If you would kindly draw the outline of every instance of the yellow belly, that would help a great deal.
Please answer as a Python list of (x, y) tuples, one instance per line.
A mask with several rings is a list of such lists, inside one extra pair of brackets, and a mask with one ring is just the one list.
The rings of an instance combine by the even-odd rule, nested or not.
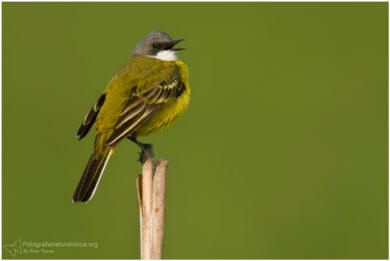
[(137, 128), (136, 132), (138, 136), (144, 136), (159, 130), (167, 126), (171, 123), (185, 110), (188, 105), (190, 97), (190, 88), (187, 83), (185, 92), (177, 99), (173, 100), (166, 104), (155, 114), (147, 121), (143, 124)]

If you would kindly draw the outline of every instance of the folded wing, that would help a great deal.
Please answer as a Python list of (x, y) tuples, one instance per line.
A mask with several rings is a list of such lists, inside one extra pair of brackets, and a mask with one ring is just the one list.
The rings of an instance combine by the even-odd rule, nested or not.
[(77, 136), (79, 140), (81, 139), (87, 134), (94, 123), (99, 112), (104, 103), (106, 96), (105, 92), (104, 94), (101, 95), (94, 105), (90, 110), (85, 116), (81, 125), (78, 131), (77, 132)]
[(112, 146), (118, 142), (123, 138), (133, 133), (136, 128), (147, 121), (156, 113), (161, 109), (161, 107), (171, 99), (175, 99), (181, 91), (183, 84), (177, 74), (170, 75), (169, 80), (163, 80), (158, 85), (145, 88), (141, 92), (135, 87), (127, 103), (124, 107), (116, 124), (113, 132), (107, 143), (108, 146)]

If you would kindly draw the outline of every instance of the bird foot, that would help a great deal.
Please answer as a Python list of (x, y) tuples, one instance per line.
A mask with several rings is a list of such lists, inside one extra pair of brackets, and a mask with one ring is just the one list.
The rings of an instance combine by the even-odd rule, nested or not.
[(150, 159), (154, 160), (154, 156), (153, 145), (151, 144), (142, 144), (142, 146), (140, 146), (141, 150), (139, 153), (139, 159), (138, 159), (141, 164), (143, 164), (149, 159)]
[(136, 135), (131, 135), (127, 137), (128, 139), (138, 145), (138, 146), (141, 150), (139, 153), (139, 157), (138, 161), (142, 164), (144, 164), (148, 159), (152, 159), (153, 162), (154, 160), (154, 156), (153, 145), (151, 144), (143, 143), (137, 140)]

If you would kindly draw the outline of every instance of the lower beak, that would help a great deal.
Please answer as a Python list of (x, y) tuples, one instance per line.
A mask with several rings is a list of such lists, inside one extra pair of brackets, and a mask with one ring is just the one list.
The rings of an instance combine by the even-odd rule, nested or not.
[(171, 50), (176, 51), (185, 50), (185, 48), (174, 48), (175, 45), (185, 40), (183, 39), (177, 39), (179, 40), (174, 40), (169, 43), (164, 49), (167, 50)]

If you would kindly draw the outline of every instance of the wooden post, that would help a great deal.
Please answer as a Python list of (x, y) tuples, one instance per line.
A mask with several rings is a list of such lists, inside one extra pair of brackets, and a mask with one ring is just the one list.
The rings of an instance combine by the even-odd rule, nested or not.
[(141, 259), (162, 259), (164, 234), (165, 200), (166, 171), (169, 161), (165, 159), (160, 160), (155, 163), (152, 159), (148, 159), (143, 165), (142, 170), (142, 174), (138, 176), (136, 180), (140, 215), (140, 229), (141, 251)]

